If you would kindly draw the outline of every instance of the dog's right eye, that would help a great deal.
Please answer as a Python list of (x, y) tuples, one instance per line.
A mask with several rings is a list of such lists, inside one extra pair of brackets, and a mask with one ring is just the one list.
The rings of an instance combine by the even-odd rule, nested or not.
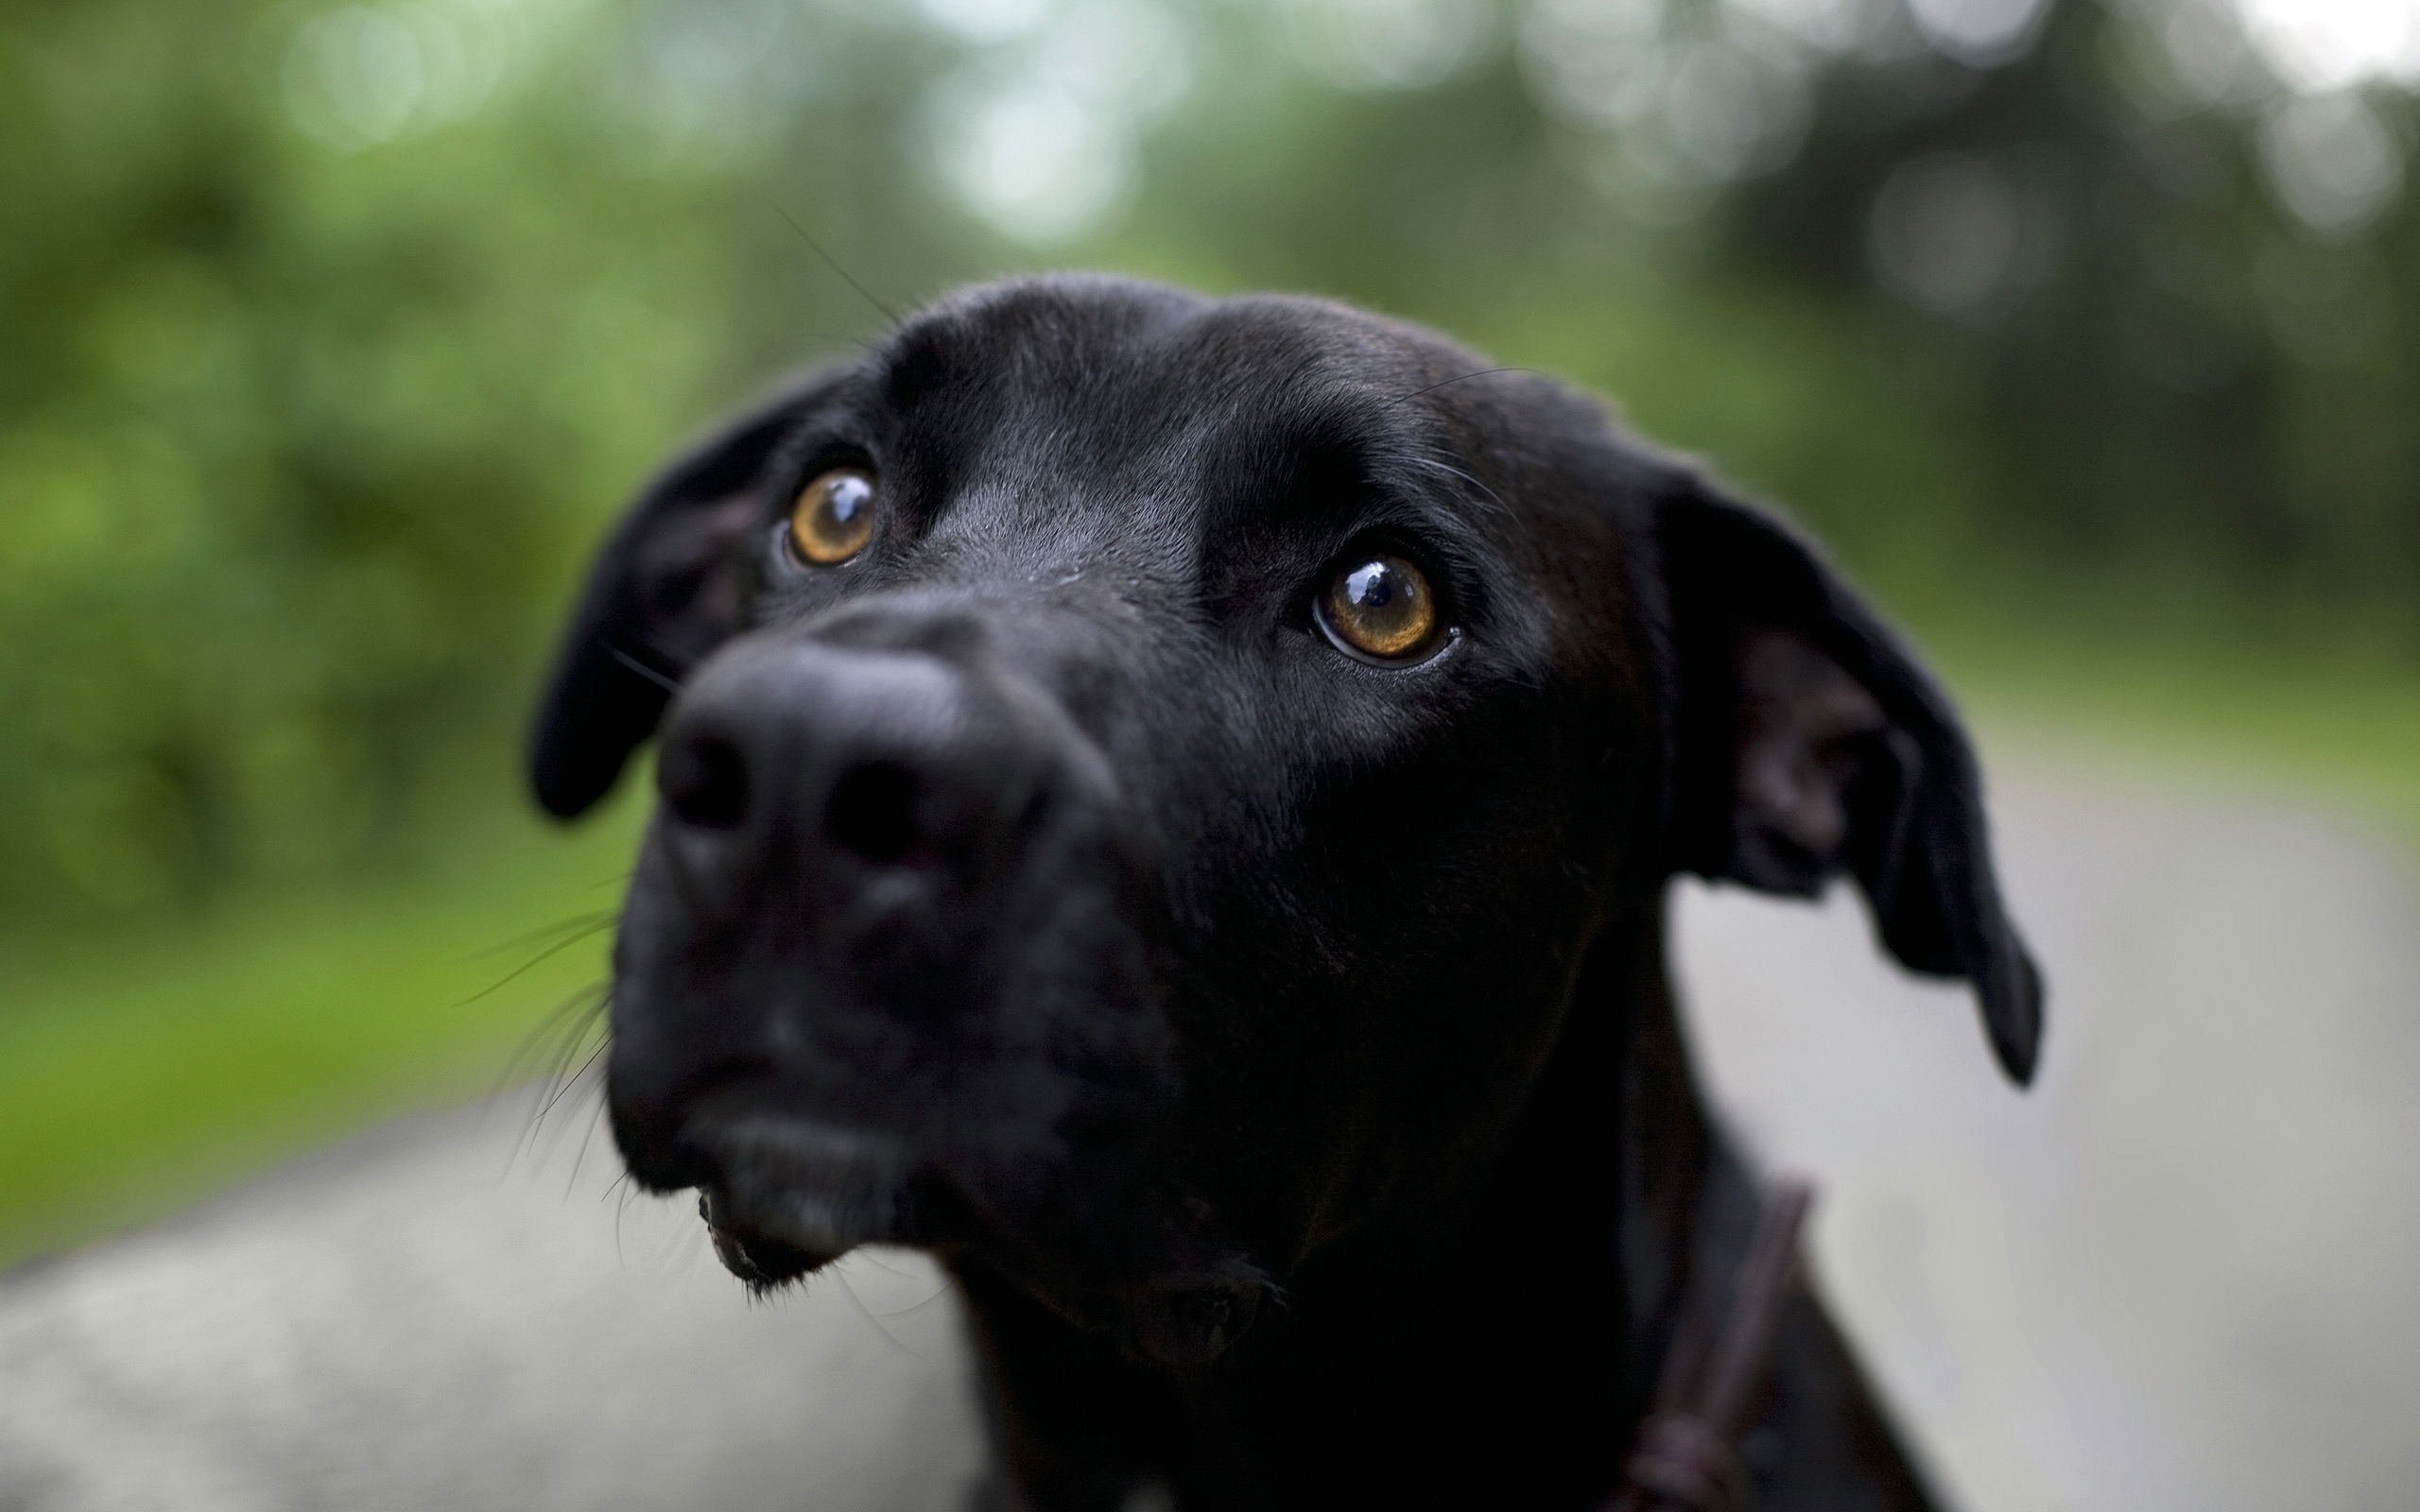
[(818, 565), (836, 565), (856, 556), (867, 543), (873, 528), (875, 493), (873, 474), (858, 468), (838, 468), (822, 472), (805, 486), (792, 507), (786, 539), (790, 550), (803, 561)]

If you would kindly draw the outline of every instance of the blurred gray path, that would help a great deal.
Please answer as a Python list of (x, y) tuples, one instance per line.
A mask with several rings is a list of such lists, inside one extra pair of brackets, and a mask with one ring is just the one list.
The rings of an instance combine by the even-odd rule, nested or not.
[[(1998, 1083), (1963, 992), (1901, 978), (1876, 958), (1853, 902), (1804, 908), (1690, 888), (1675, 925), (1708, 1074), (1756, 1153), (1824, 1181), (1813, 1244), (1824, 1281), (1956, 1503), (1975, 1511), (2411, 1507), (2420, 1491), (2420, 887), (2403, 855), (2339, 815), (2238, 792), (2182, 793), (1997, 752), (1995, 806), (2014, 903), (2053, 982), (2051, 1029), (2041, 1084), (2025, 1097)], [(958, 1505), (979, 1457), (957, 1312), (928, 1264), (900, 1253), (856, 1256), (803, 1296), (754, 1306), (715, 1264), (685, 1206), (618, 1199), (603, 1138), (579, 1157), (585, 1108), (516, 1158), (527, 1107), (508, 1105), (398, 1125), (271, 1177), (171, 1225), (0, 1281), (0, 1512), (118, 1508), (935, 1508)]]
[(405, 1122), (279, 1174), (173, 1224), (16, 1277), (0, 1288), (0, 1512), (325, 1509), (822, 1509), (893, 1512), (960, 1505), (979, 1455), (956, 1306), (929, 1263), (900, 1253), (854, 1255), (810, 1294), (752, 1303), (708, 1251), (692, 1205), (641, 1198), (623, 1206), (608, 1136), (577, 1157), (590, 1108), (541, 1126), (533, 1149), (516, 1149), (531, 1111), (525, 1092), (493, 1108)]
[(1814, 1171), (1824, 1185), (1813, 1246), (1826, 1289), (1940, 1473), (1975, 1512), (2064, 1509), (2410, 1509), (2420, 1505), (2420, 878), (2406, 852), (2340, 813), (2229, 791), (2172, 792), (1996, 753), (1993, 812), (2014, 909), (2050, 978), (2049, 1032), (2038, 1084), (2020, 1097), (1997, 1081), (1963, 992), (1900, 977), (1872, 953), (1860, 911), (1844, 896), (1815, 911), (1699, 890), (1684, 896), (1677, 925), (1707, 1071), (1733, 1124), (1766, 1162)]

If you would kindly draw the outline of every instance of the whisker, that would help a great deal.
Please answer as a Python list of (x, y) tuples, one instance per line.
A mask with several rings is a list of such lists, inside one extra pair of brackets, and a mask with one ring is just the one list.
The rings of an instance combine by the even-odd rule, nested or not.
[(840, 1283), (857, 1312), (895, 1348), (912, 1358), (929, 1363), (926, 1357), (904, 1342), (881, 1317), (869, 1309), (856, 1290), (845, 1270), (836, 1264), (829, 1273)]
[(769, 203), (818, 257), (838, 277), (885, 318), (894, 330), (903, 323), (896, 312), (873, 295), (846, 271), (800, 224), (779, 202), (769, 198)]
[[(568, 1031), (575, 1036), (586, 1027), (584, 1021), (600, 1009), (611, 989), (610, 982), (600, 980), (581, 987), (548, 1009), (508, 1058), (496, 1085), (490, 1090), (491, 1101), (510, 1087), (535, 1048), (548, 1037)], [(553, 1067), (548, 1077), (569, 1059), (570, 1052), (565, 1049), (549, 1057)]]
[(611, 919), (610, 915), (593, 912), (581, 914), (489, 947), (484, 948), (458, 958), (456, 965), (480, 960), (556, 937), (565, 931), (585, 928), (600, 918)]
[(945, 1281), (927, 1297), (907, 1307), (876, 1315), (886, 1319), (900, 1317), (915, 1313), (950, 1294), (954, 1287)]
[(1508, 366), (1488, 369), (1461, 374), (1410, 391), (1392, 399), (1392, 404), (1401, 404), (1451, 385), (1481, 377), (1509, 373), (1527, 373), (1539, 376), (1539, 370), (1525, 367)]
[(558, 940), (487, 988), (456, 1004), (457, 1007), (464, 1006), (487, 997), (562, 952), (597, 934), (614, 927), (617, 917), (609, 911), (585, 916), (583, 922), (557, 927), (572, 930), (566, 936)]
[(576, 1188), (586, 1152), (599, 1125), (603, 1123), (606, 1110), (606, 1101), (600, 1096), (593, 1106), (592, 1114), (575, 1156), (575, 1160), (563, 1192), (566, 1202)]
[(635, 1194), (635, 1189), (630, 1183), (628, 1170), (608, 1190), (609, 1194), (618, 1187), (620, 1191), (620, 1198), (616, 1204), (614, 1224), (617, 1268), (628, 1268), (622, 1244), (622, 1223), (629, 1205)]
[(610, 1036), (602, 1037), (582, 1062), (579, 1070), (563, 1080), (554, 1092), (540, 1108), (533, 1122), (533, 1127), (543, 1123), (562, 1098), (575, 1089), (596, 1065), (597, 1059), (607, 1052), (611, 1044)]
[[(504, 1074), (507, 1085), (527, 1059), (533, 1048), (551, 1038), (556, 1047), (546, 1055), (544, 1072), (535, 1080), (544, 1099), (528, 1116), (505, 1162), (508, 1173), (524, 1155), (541, 1155), (537, 1143), (553, 1108), (584, 1078), (611, 1042), (611, 1034), (600, 1030), (611, 997), (611, 983), (603, 980), (581, 988), (548, 1012), (509, 1061)], [(596, 1042), (577, 1070), (565, 1075), (565, 1070), (594, 1034)]]
[[(566, 1125), (560, 1120), (555, 1121), (549, 1132), (548, 1118), (556, 1107), (568, 1095), (592, 1088), (601, 1092), (600, 1078), (592, 1079), (591, 1073), (610, 1046), (610, 1036), (599, 1036), (596, 1043), (576, 1072), (558, 1080), (552, 1092), (529, 1121), (523, 1145), (542, 1163), (552, 1159), (568, 1134)], [(541, 1139), (546, 1140), (544, 1148), (540, 1147)]]
[(1509, 507), (1495, 490), (1466, 471), (1433, 456), (1415, 456), (1410, 459), (1414, 465), (1443, 472), (1461, 480), (1486, 496), (1499, 510), (1511, 515)]
[(597, 644), (611, 656), (627, 668), (672, 694), (679, 694), (681, 687), (679, 681), (648, 666), (611, 643), (600, 640)]

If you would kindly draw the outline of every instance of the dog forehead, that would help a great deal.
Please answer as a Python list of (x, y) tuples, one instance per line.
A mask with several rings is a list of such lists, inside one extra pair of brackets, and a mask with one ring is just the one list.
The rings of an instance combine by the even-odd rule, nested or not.
[(1460, 381), (1495, 370), (1432, 333), (1339, 304), (1300, 296), (1253, 295), (1218, 300), (1159, 285), (1107, 277), (1057, 275), (986, 285), (953, 296), (909, 320), (872, 360), (861, 390), (896, 462), (928, 501), (946, 501), (942, 536), (1003, 527), (1022, 537), (1044, 531), (1062, 552), (1139, 529), (1170, 544), (1186, 538), (1226, 539), (1238, 524), (1318, 524), (1293, 507), (1308, 501), (1340, 512), (1357, 498), (1381, 493), (1443, 525), (1488, 494), (1483, 427), (1457, 410)]
[(1436, 406), (1407, 404), (1431, 387), (1479, 369), (1478, 360), (1430, 333), (1326, 301), (1296, 296), (1255, 295), (1219, 300), (1150, 284), (1095, 276), (1062, 275), (978, 286), (945, 300), (909, 320), (877, 355), (873, 394), (893, 414), (928, 416), (951, 431), (1052, 447), (1071, 459), (1131, 462), (1136, 455), (1188, 453), (1239, 429), (1274, 432), (1308, 427), (1381, 436), (1418, 428)]
[(914, 382), (950, 371), (1069, 378), (1105, 366), (1126, 371), (1169, 358), (1218, 366), (1239, 377), (1275, 369), (1288, 374), (1305, 355), (1317, 354), (1376, 380), (1415, 374), (1425, 363), (1467, 364), (1471, 356), (1433, 332), (1336, 302), (1304, 295), (1253, 294), (1217, 298), (1162, 284), (1111, 276), (1055, 274), (1000, 281), (964, 288), (912, 316), (895, 334), (887, 350), (894, 370)]

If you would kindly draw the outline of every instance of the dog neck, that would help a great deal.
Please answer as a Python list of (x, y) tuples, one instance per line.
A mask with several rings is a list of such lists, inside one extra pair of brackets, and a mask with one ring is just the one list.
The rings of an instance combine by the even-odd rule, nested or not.
[(1590, 1440), (1620, 1435), (1643, 1413), (1693, 1264), (1709, 1238), (1699, 1217), (1725, 1164), (1690, 1059), (1667, 967), (1665, 898), (1659, 887), (1618, 914), (1601, 931), (1578, 974), (1558, 1042), (1492, 1176), (1472, 1230), (1474, 1244), (1492, 1246), (1509, 1235), (1528, 1235), (1521, 1263), (1553, 1273), (1559, 1295), (1599, 1297), (1596, 1342), (1621, 1363), (1617, 1387), (1594, 1397), (1600, 1418)]
[(1386, 1224), (1314, 1253), (1291, 1280), (1289, 1304), (1269, 1310), (1225, 1360), (1197, 1375), (1171, 1380), (1077, 1334), (979, 1264), (958, 1267), (993, 1374), (998, 1439), (1019, 1480), (1054, 1505), (1121, 1504), (1106, 1488), (1124, 1464), (1137, 1480), (1171, 1476), (1185, 1506), (1359, 1504), (1384, 1499), (1479, 1503), (1518, 1485), (1512, 1505), (1590, 1505), (1612, 1490), (1632, 1429), (1643, 1413), (1702, 1230), (1698, 1215), (1720, 1153), (1696, 1090), (1666, 977), (1660, 890), (1615, 912), (1576, 974), (1557, 1045), (1492, 1161), (1444, 1222)]

